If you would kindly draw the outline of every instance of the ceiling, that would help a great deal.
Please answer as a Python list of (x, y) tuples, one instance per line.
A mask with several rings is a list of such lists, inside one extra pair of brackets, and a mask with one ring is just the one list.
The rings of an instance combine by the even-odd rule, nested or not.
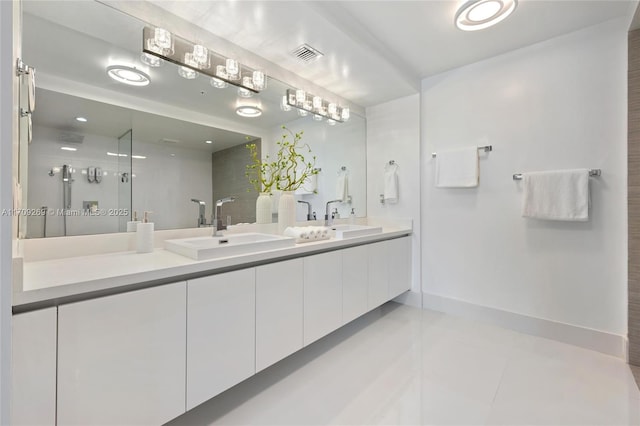
[[(521, 0), (513, 15), (499, 24), (483, 31), (463, 32), (454, 27), (453, 20), (458, 2), (454, 0), (398, 1), (233, 1), (148, 0), (152, 4), (217, 36), (227, 40), (301, 76), (361, 106), (371, 106), (419, 91), (421, 79), (468, 64), (616, 18), (621, 18), (621, 24), (628, 28), (637, 5), (637, 0)], [(310, 64), (303, 64), (289, 53), (302, 43), (308, 43), (326, 55)]]

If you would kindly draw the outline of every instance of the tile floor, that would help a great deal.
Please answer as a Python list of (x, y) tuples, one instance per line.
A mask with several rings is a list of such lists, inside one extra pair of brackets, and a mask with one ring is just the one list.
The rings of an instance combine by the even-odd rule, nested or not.
[(464, 425), (640, 425), (640, 394), (628, 365), (620, 359), (561, 343), (430, 311), (389, 303), (359, 319), (171, 422), (172, 426), (221, 424), (238, 425), (370, 425), (374, 424), (407, 425), (455, 424)]

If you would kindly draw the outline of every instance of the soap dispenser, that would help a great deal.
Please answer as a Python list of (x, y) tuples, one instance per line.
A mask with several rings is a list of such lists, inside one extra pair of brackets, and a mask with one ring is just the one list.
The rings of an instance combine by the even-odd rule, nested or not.
[(132, 220), (127, 222), (127, 232), (134, 232), (137, 230), (137, 226), (140, 222), (137, 217), (137, 211), (134, 211)]
[(150, 222), (149, 221), (148, 217), (151, 212), (145, 211), (143, 217), (143, 221), (137, 224), (136, 234), (136, 247), (138, 253), (148, 253), (153, 252), (154, 244), (154, 223)]
[(356, 215), (355, 214), (354, 208), (352, 208), (349, 217), (349, 223), (351, 224), (355, 224)]

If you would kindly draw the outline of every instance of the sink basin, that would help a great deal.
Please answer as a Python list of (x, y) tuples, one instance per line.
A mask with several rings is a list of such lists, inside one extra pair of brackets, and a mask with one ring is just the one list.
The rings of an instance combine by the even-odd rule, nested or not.
[(240, 234), (233, 234), (225, 236), (207, 237), (199, 237), (180, 239), (165, 240), (165, 248), (170, 251), (196, 260), (203, 260), (224, 257), (242, 255), (251, 253), (295, 246), (295, 240), (292, 238), (269, 234), (257, 233), (244, 233)]
[(369, 235), (378, 234), (382, 232), (382, 227), (378, 226), (357, 225), (353, 224), (341, 224), (339, 225), (334, 225), (330, 228), (334, 231), (334, 237), (337, 239), (342, 239), (358, 237)]

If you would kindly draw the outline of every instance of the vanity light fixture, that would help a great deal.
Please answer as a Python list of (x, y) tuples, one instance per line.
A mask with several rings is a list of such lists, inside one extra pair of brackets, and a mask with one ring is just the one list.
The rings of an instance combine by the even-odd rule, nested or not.
[(244, 105), (236, 108), (236, 112), (239, 116), (251, 118), (258, 117), (263, 114), (262, 113), (262, 109), (257, 106)]
[(143, 53), (171, 62), (179, 66), (178, 72), (183, 78), (193, 79), (200, 73), (212, 77), (211, 85), (217, 88), (224, 88), (228, 83), (247, 90), (252, 93), (257, 93), (267, 87), (267, 77), (262, 70), (256, 70), (239, 63), (236, 59), (224, 57), (214, 52), (203, 44), (190, 42), (175, 35), (161, 28), (148, 26), (143, 29)]
[(107, 67), (107, 75), (118, 82), (134, 86), (147, 86), (150, 82), (150, 77), (145, 73), (133, 67), (122, 65), (112, 65)]
[(239, 97), (245, 98), (249, 98), (253, 96), (253, 92), (252, 92), (246, 88), (254, 88), (251, 78), (247, 76), (246, 75), (243, 79), (242, 84), (243, 82), (243, 87), (239, 87), (237, 92)]
[(328, 125), (334, 125), (338, 122), (342, 123), (350, 119), (350, 112), (349, 108), (340, 106), (334, 102), (330, 102), (318, 96), (313, 95), (301, 89), (288, 89), (283, 99), (282, 109), (286, 111), (284, 107), (285, 104), (290, 107), (294, 107), (298, 109), (298, 114), (303, 117), (311, 113), (313, 114), (313, 120), (320, 121), (326, 117)]
[(291, 109), (292, 107), (288, 104), (287, 99), (287, 95), (283, 95), (280, 105), (280, 108), (281, 110), (286, 112), (291, 111)]
[(494, 25), (505, 19), (514, 11), (517, 6), (518, 0), (467, 0), (462, 2), (455, 15), (455, 25), (460, 29), (466, 31), (474, 31), (484, 29)]
[(76, 121), (84, 123), (88, 121), (88, 119), (84, 117), (80, 116), (79, 116), (75, 118)]

